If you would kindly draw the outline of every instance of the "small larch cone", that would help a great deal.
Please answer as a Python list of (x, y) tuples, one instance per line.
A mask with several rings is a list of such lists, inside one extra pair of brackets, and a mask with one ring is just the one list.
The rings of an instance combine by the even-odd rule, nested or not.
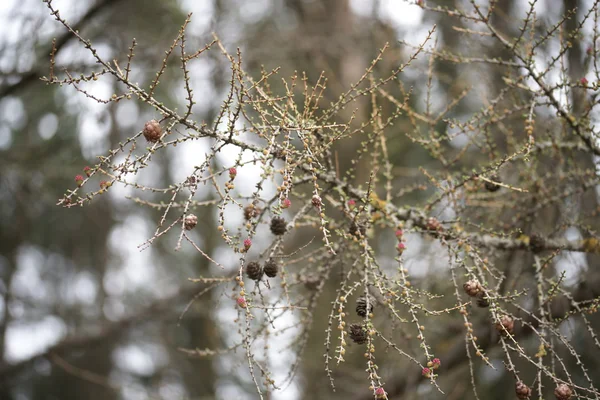
[(148, 142), (156, 142), (160, 139), (162, 132), (161, 126), (160, 126), (159, 122), (153, 119), (145, 123), (143, 131), (144, 136)]
[[(484, 185), (486, 190), (490, 192), (494, 192), (498, 191), (501, 187), (500, 185), (491, 182), (485, 181)], [(501, 182), (499, 176), (497, 175), (493, 175), (488, 178), (492, 181), (497, 182)]]
[(533, 233), (530, 237), (529, 245), (531, 249), (534, 253), (537, 253), (543, 250), (546, 245), (546, 243), (543, 237), (538, 233)]
[(314, 275), (308, 275), (301, 280), (304, 284), (305, 287), (310, 290), (315, 290), (318, 288), (321, 281), (318, 276)]
[(186, 230), (190, 230), (194, 228), (197, 225), (198, 219), (194, 214), (190, 214), (185, 217), (184, 224)]
[(557, 400), (567, 400), (571, 399), (573, 392), (572, 394), (572, 389), (566, 384), (559, 384), (556, 388), (554, 392), (555, 396)]
[(253, 280), (257, 281), (261, 279), (263, 275), (263, 269), (259, 263), (254, 261), (247, 263), (246, 270), (247, 277)]
[(244, 208), (244, 219), (248, 221), (255, 217), (259, 215), (261, 211), (261, 208), (252, 204), (250, 204)]
[(287, 224), (284, 218), (278, 217), (273, 217), (270, 224), (270, 229), (273, 234), (276, 235), (284, 235), (287, 229)]
[(484, 291), (481, 291), (477, 294), (476, 299), (477, 299), (476, 302), (477, 306), (483, 308), (489, 307), (490, 304), (488, 299)]
[(350, 224), (349, 233), (352, 235), (357, 237), (364, 236), (365, 236), (366, 232), (366, 226), (362, 223), (358, 223), (354, 221)]
[(363, 327), (359, 324), (351, 324), (348, 332), (350, 337), (355, 343), (359, 344), (363, 344), (367, 342), (367, 333)]
[(279, 267), (275, 259), (269, 259), (265, 264), (264, 269), (264, 273), (270, 278), (272, 278), (276, 277), (279, 269)]
[(367, 297), (363, 295), (358, 298), (356, 304), (356, 311), (359, 316), (364, 317), (373, 311), (375, 299), (371, 296), (369, 294), (368, 299), (369, 306), (367, 312)]
[(531, 388), (524, 384), (524, 383), (520, 381), (516, 383), (515, 390), (516, 394), (519, 399), (528, 399), (531, 395)]
[(470, 280), (465, 283), (464, 282), (463, 288), (466, 294), (470, 296), (470, 297), (474, 297), (478, 295), (482, 290), (481, 286), (479, 282), (475, 280)]
[(500, 318), (500, 322), (496, 322), (495, 326), (498, 332), (503, 335), (506, 335), (507, 332), (511, 334), (513, 333), (514, 327), (514, 321), (510, 316), (506, 315), (505, 315)]

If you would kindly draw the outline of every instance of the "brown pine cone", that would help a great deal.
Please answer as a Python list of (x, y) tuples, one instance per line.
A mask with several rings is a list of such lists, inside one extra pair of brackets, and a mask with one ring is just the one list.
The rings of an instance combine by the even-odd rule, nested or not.
[(482, 290), (481, 286), (479, 282), (475, 280), (468, 280), (463, 286), (464, 292), (470, 296), (470, 297), (474, 297), (478, 295)]
[(500, 321), (495, 324), (497, 331), (501, 334), (506, 336), (507, 332), (511, 334), (513, 333), (514, 325), (514, 321), (511, 317), (507, 315), (503, 315), (500, 319)]
[(355, 221), (353, 221), (350, 226), (349, 231), (350, 234), (357, 237), (364, 236), (365, 236), (366, 232), (366, 228), (364, 224), (358, 223)]
[(531, 395), (531, 388), (530, 388), (522, 382), (520, 381), (516, 383), (515, 390), (516, 394), (519, 399), (528, 399)]
[(483, 308), (489, 307), (490, 304), (485, 292), (482, 291), (478, 293), (476, 297), (477, 300), (476, 301), (477, 306)]
[(546, 243), (543, 237), (538, 233), (532, 233), (530, 237), (529, 245), (531, 249), (534, 253), (537, 253), (543, 250), (546, 244)]
[(372, 296), (368, 295), (369, 303), (369, 308), (367, 312), (367, 298), (364, 294), (357, 299), (356, 306), (356, 311), (359, 316), (364, 317), (373, 311), (375, 300)]
[(273, 259), (269, 259), (265, 264), (264, 268), (264, 272), (268, 277), (273, 278), (277, 276), (279, 267), (278, 266), (277, 261)]
[(278, 217), (273, 217), (270, 224), (270, 229), (273, 234), (276, 235), (284, 235), (287, 229), (287, 224), (284, 218)]
[[(491, 182), (485, 181), (484, 185), (486, 190), (490, 192), (494, 192), (498, 191), (501, 187), (500, 185)], [(489, 177), (489, 179), (495, 182), (501, 182), (499, 176), (497, 175), (493, 175)]]
[(185, 217), (184, 224), (186, 230), (190, 230), (194, 228), (197, 225), (198, 219), (194, 214), (189, 214)]
[(572, 389), (566, 384), (559, 384), (556, 388), (554, 392), (555, 396), (558, 400), (567, 400), (571, 399), (573, 392), (572, 394)]
[(259, 215), (261, 211), (261, 208), (252, 204), (250, 204), (244, 208), (244, 219), (248, 221), (255, 217)]
[(309, 275), (300, 280), (304, 283), (305, 288), (309, 289), (310, 290), (315, 290), (318, 288), (321, 281), (318, 276), (314, 275)]
[(350, 337), (355, 343), (359, 344), (363, 344), (367, 342), (367, 333), (363, 327), (359, 324), (351, 324), (348, 331)]
[(254, 261), (247, 263), (246, 269), (246, 273), (249, 278), (253, 280), (257, 281), (261, 279), (263, 275), (263, 269), (259, 263), (255, 261)]
[(144, 136), (148, 142), (157, 142), (160, 138), (162, 131), (161, 127), (158, 121), (153, 119), (145, 123), (143, 131)]

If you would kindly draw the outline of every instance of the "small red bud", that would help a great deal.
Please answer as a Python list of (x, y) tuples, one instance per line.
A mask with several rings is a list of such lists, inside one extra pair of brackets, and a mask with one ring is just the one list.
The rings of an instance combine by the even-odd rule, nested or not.
[(422, 375), (428, 378), (432, 377), (431, 376), (431, 370), (428, 368), (426, 367), (422, 369)]
[(399, 230), (396, 230), (395, 234), (398, 239), (400, 239), (403, 235), (403, 230), (401, 229), (397, 229)]
[(352, 208), (356, 205), (356, 201), (353, 199), (349, 199), (347, 203), (350, 208)]
[(441, 362), (439, 358), (434, 358), (432, 361), (432, 367), (434, 370), (439, 368), (441, 364)]
[(91, 168), (89, 166), (85, 166), (83, 169), (84, 173), (89, 177), (91, 174)]
[(588, 82), (588, 81), (584, 76), (582, 79), (581, 77), (580, 83), (585, 86), (587, 86)]
[(237, 171), (235, 167), (233, 167), (229, 169), (229, 175), (231, 179), (234, 179), (236, 177), (237, 173)]
[(398, 242), (397, 249), (400, 254), (402, 254), (403, 253), (406, 248), (406, 247), (405, 243), (401, 242), (399, 244)]
[(386, 394), (385, 390), (381, 387), (379, 387), (375, 389), (375, 396), (379, 399), (384, 399), (386, 395)]
[(245, 301), (244, 297), (238, 297), (236, 301), (238, 306), (245, 309), (247, 306), (246, 299)]
[(289, 198), (285, 198), (282, 202), (281, 204), (281, 208), (286, 209), (290, 207), (291, 206), (291, 202)]
[(246, 250), (250, 249), (251, 245), (252, 247), (252, 243), (251, 238), (250, 240), (249, 238), (244, 240), (244, 249)]
[(82, 175), (76, 175), (74, 179), (78, 186), (81, 186), (82, 185), (84, 180)]

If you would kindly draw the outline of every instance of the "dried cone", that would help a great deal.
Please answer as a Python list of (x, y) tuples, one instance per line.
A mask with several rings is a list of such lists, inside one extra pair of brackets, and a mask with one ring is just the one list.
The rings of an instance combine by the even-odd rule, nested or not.
[(372, 296), (368, 295), (369, 308), (367, 312), (367, 298), (364, 294), (357, 299), (356, 306), (356, 311), (359, 316), (364, 317), (368, 314), (370, 314), (373, 310), (375, 300)]
[(277, 262), (273, 259), (269, 259), (265, 264), (264, 268), (264, 272), (268, 277), (273, 278), (277, 276), (279, 267), (278, 266)]
[(476, 303), (478, 307), (484, 308), (489, 307), (490, 304), (485, 292), (482, 291), (478, 293), (476, 297), (477, 298)]
[(530, 388), (522, 382), (520, 381), (516, 383), (515, 390), (516, 394), (519, 399), (528, 399), (531, 395), (531, 388)]
[(364, 236), (365, 236), (366, 232), (366, 228), (364, 224), (353, 221), (350, 226), (349, 231), (350, 234), (357, 237)]
[(259, 263), (254, 261), (247, 263), (246, 269), (246, 273), (249, 278), (253, 280), (257, 281), (261, 279), (263, 275), (263, 269)]
[(544, 239), (541, 235), (537, 233), (533, 233), (530, 237), (530, 240), (529, 244), (531, 249), (534, 253), (537, 253), (543, 250), (546, 244), (546, 243)]
[[(490, 192), (494, 192), (498, 191), (501, 187), (500, 185), (491, 182), (485, 181), (485, 189)], [(495, 182), (501, 182), (499, 177), (498, 175), (494, 175), (489, 178), (489, 179)]]
[(475, 280), (468, 280), (463, 286), (463, 288), (466, 294), (472, 297), (474, 297), (478, 295), (482, 290), (482, 288), (479, 282)]
[(303, 281), (305, 287), (310, 290), (316, 290), (321, 282), (318, 276), (313, 275), (309, 275), (305, 277), (304, 277), (302, 281)]
[(359, 324), (351, 324), (348, 332), (350, 337), (355, 343), (359, 344), (363, 344), (367, 342), (367, 333), (363, 327)]
[(556, 388), (554, 392), (555, 396), (558, 400), (567, 400), (571, 399), (572, 395), (572, 389), (566, 384), (559, 384)]
[(185, 217), (184, 224), (186, 230), (190, 230), (194, 228), (197, 225), (198, 219), (194, 214), (190, 214)]
[(145, 123), (143, 131), (144, 136), (148, 142), (156, 142), (159, 140), (162, 133), (162, 130), (159, 122), (153, 119)]
[(250, 204), (244, 208), (244, 219), (249, 220), (259, 215), (261, 211), (261, 208), (252, 204)]
[(500, 318), (500, 322), (495, 323), (496, 330), (503, 335), (506, 335), (506, 331), (507, 332), (511, 334), (513, 333), (514, 325), (514, 321), (510, 316), (506, 315), (505, 315)]
[(273, 217), (270, 224), (270, 229), (273, 234), (276, 235), (284, 235), (287, 229), (287, 224), (284, 218), (278, 217)]

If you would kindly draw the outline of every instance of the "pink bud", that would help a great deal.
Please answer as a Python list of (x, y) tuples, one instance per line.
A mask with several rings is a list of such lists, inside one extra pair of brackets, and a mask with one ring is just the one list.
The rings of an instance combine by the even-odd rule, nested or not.
[(431, 376), (431, 370), (428, 368), (426, 367), (422, 369), (422, 375), (428, 378), (432, 377)]
[(238, 306), (242, 308), (246, 308), (247, 306), (246, 299), (245, 301), (244, 297), (238, 297), (236, 301)]
[(434, 358), (432, 361), (433, 367), (432, 367), (434, 370), (440, 367), (441, 363), (441, 362), (439, 358)]
[(399, 230), (396, 230), (395, 234), (397, 238), (401, 238), (403, 235), (403, 230), (401, 229), (397, 229)]
[(593, 53), (593, 47), (591, 46), (589, 46), (586, 51), (587, 54), (590, 55)]
[(400, 254), (404, 252), (403, 251), (407, 248), (406, 247), (405, 243), (401, 242), (399, 244), (398, 242), (397, 249)]
[(289, 198), (285, 198), (282, 202), (281, 204), (281, 208), (286, 209), (290, 207), (291, 205), (291, 200), (290, 202)]
[(85, 166), (83, 169), (84, 173), (89, 177), (91, 174), (91, 168), (89, 166)]
[(229, 169), (229, 175), (231, 179), (234, 179), (236, 177), (237, 173), (237, 171), (235, 167), (233, 167)]
[(356, 201), (353, 199), (349, 199), (347, 203), (350, 208), (352, 208), (356, 205)]
[(385, 390), (381, 387), (379, 387), (375, 389), (375, 394), (377, 398), (384, 398), (386, 394)]
[(252, 246), (252, 242), (250, 238), (244, 240), (244, 246), (245, 250), (247, 250)]
[(586, 86), (588, 83), (588, 81), (584, 76), (580, 81), (582, 85)]
[(84, 180), (82, 175), (76, 175), (74, 179), (78, 186), (81, 186)]

